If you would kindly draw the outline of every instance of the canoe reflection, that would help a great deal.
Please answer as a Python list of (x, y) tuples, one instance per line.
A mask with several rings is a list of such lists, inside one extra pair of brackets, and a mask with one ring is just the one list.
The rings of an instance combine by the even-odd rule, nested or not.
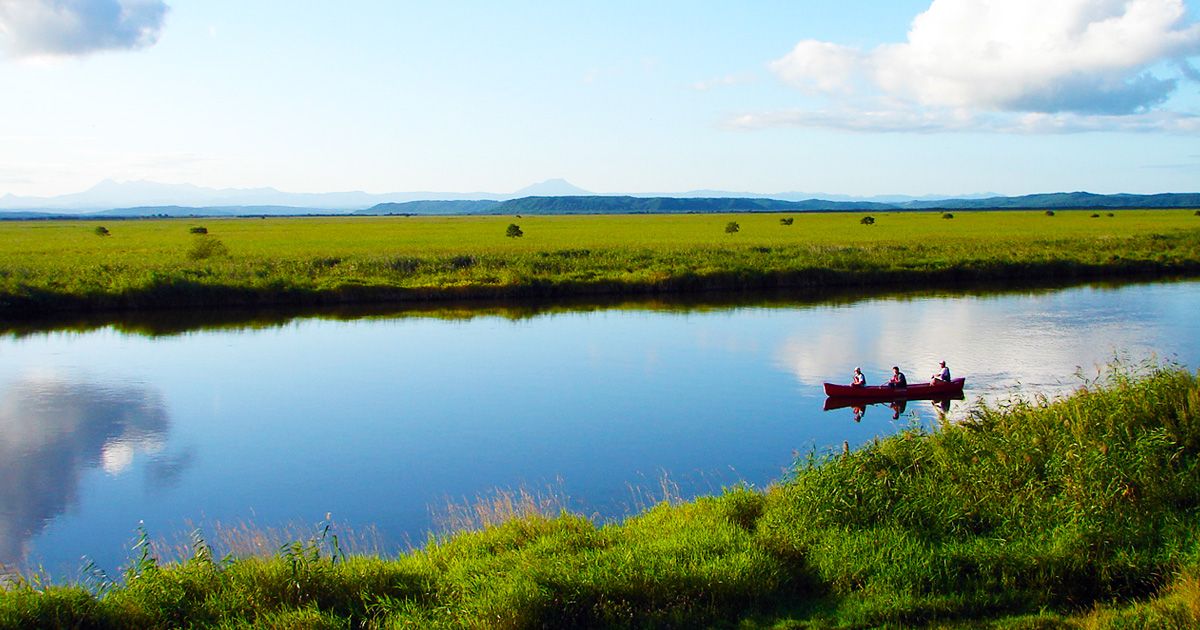
[[(861, 421), (869, 407), (877, 405), (887, 407), (892, 413), (893, 419), (899, 419), (901, 415), (907, 411), (908, 403), (915, 399), (905, 398), (894, 400), (864, 401), (860, 399), (841, 397), (827, 397), (824, 403), (824, 410), (829, 411), (847, 408), (851, 408), (856, 422)], [(949, 412), (952, 400), (963, 400), (964, 396), (960, 394), (954, 397), (935, 399), (929, 401), (939, 414), (944, 414)]]

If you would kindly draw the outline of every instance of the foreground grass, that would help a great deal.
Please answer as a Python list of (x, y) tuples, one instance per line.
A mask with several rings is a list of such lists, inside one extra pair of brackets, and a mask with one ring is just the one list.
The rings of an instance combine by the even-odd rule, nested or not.
[[(209, 305), (317, 304), (463, 298), (671, 292), (711, 289), (927, 284), (1004, 279), (1075, 279), (1142, 274), (1194, 274), (1200, 271), (1200, 220), (1189, 210), (1104, 212), (1062, 211), (1051, 217), (1039, 212), (961, 212), (949, 221), (937, 213), (878, 214), (872, 227), (859, 224), (860, 214), (477, 217), (395, 217), (109, 221), (105, 237), (94, 232), (101, 222), (83, 221), (0, 222), (0, 313)], [(523, 238), (504, 237), (509, 222), (520, 223)], [(737, 234), (724, 232), (730, 220), (741, 226)], [(780, 225), (781, 216), (793, 216), (794, 224)], [(190, 234), (202, 222), (206, 235)]]
[(432, 539), (426, 548), (396, 558), (346, 557), (325, 537), (286, 546), (276, 557), (218, 561), (199, 539), (190, 560), (162, 566), (146, 553), (131, 562), (123, 585), (48, 586), (25, 580), (0, 592), (0, 627), (97, 627), (132, 628), (273, 626), (278, 627), (728, 627), (779, 628), (902, 626), (1037, 628), (1197, 627), (1200, 611), (1200, 378), (1183, 370), (1155, 368), (1135, 377), (1119, 372), (1062, 402), (1039, 400), (977, 411), (971, 421), (926, 434), (915, 428), (847, 455), (816, 456), (798, 464), (793, 476), (763, 492), (739, 487), (685, 504), (662, 504), (624, 522), (599, 526), (579, 515), (522, 513), (482, 529)]

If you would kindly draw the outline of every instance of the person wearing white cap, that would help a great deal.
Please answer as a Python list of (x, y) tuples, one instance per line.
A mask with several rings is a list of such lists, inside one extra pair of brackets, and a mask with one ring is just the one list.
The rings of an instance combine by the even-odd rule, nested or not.
[(854, 370), (852, 386), (861, 387), (866, 385), (866, 381), (865, 376), (862, 372), (860, 367), (856, 367)]
[(949, 382), (951, 379), (950, 371), (943, 359), (939, 364), (940, 366), (940, 370), (931, 376), (931, 384), (934, 384), (940, 381), (943, 382)]

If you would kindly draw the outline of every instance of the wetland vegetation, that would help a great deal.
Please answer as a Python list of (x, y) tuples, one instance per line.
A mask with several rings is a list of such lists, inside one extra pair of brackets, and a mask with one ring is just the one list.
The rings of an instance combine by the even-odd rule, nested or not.
[(393, 558), (348, 555), (327, 528), (268, 557), (220, 558), (197, 532), (184, 561), (160, 563), (142, 536), (119, 582), (93, 573), (76, 585), (46, 585), (32, 575), (10, 582), (0, 596), (0, 628), (61, 627), (137, 628), (266, 626), (279, 627), (556, 627), (729, 626), (752, 628), (909, 626), (1047, 628), (1195, 627), (1200, 616), (1200, 377), (1181, 368), (1149, 366), (1132, 371), (1117, 368), (1062, 401), (1039, 398), (975, 410), (967, 421), (927, 431), (915, 427), (851, 453), (813, 454), (798, 461), (789, 477), (765, 489), (738, 487), (687, 503), (666, 501), (621, 522), (601, 524), (532, 499), (491, 502), (478, 513), (501, 517), (475, 528), (430, 538), (424, 547)]
[(856, 213), (698, 215), (526, 216), (520, 220), (521, 238), (514, 238), (509, 217), (372, 217), (239, 219), (107, 221), (103, 227), (89, 221), (25, 221), (0, 223), (0, 313), (14, 315), (66, 310), (133, 309), (190, 306), (239, 306), (405, 302), (428, 300), (630, 294), (806, 287), (893, 286), (909, 288), (1015, 279), (1068, 280), (1197, 273), (1200, 269), (1200, 227), (1191, 210), (1122, 211), (1100, 221), (1091, 220), (1091, 211), (1062, 211), (1050, 218), (1041, 212), (961, 212), (950, 222), (939, 212), (876, 213), (870, 226)]

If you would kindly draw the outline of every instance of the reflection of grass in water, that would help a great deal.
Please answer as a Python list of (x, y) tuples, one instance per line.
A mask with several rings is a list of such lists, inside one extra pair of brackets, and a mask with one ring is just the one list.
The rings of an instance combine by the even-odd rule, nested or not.
[[(13, 312), (28, 309), (289, 304), (330, 304), (392, 300), (558, 297), (562, 295), (652, 293), (730, 289), (915, 284), (1012, 278), (1071, 278), (1170, 272), (1195, 273), (1200, 267), (1200, 233), (1185, 211), (1125, 212), (1109, 221), (1090, 221), (1088, 211), (1062, 211), (1052, 222), (1034, 212), (959, 213), (954, 221), (941, 221), (939, 213), (899, 213), (880, 215), (874, 228), (862, 228), (854, 216), (843, 214), (797, 214), (794, 226), (781, 228), (778, 215), (564, 216), (531, 217), (522, 221), (527, 235), (519, 240), (503, 237), (504, 217), (214, 220), (208, 236), (193, 236), (176, 220), (128, 222), (104, 240), (91, 237), (80, 222), (3, 222), (0, 226), (0, 307)], [(217, 243), (218, 234), (229, 254), (189, 259), (187, 252), (198, 243)], [(727, 237), (720, 226), (735, 216), (740, 227), (736, 240)]]
[(798, 463), (793, 476), (762, 492), (740, 487), (689, 502), (662, 502), (624, 521), (602, 525), (582, 516), (538, 511), (551, 506), (525, 492), (485, 501), (484, 517), (509, 513), (512, 517), (431, 540), (425, 548), (391, 559), (348, 555), (318, 543), (327, 531), (284, 547), (276, 556), (223, 563), (202, 552), (179, 564), (155, 566), (97, 600), (82, 589), (28, 585), (0, 594), (0, 627), (67, 626), (165, 627), (245, 624), (317, 627), (565, 627), (648, 626), (837, 627), (952, 625), (970, 627), (998, 619), (1003, 627), (1197, 627), (1200, 613), (1200, 376), (1179, 369), (1150, 367), (1137, 373), (1115, 370), (1100, 384), (1091, 382), (1067, 400), (1016, 401), (1003, 409), (979, 407), (970, 421), (880, 439), (853, 453), (815, 456)]

